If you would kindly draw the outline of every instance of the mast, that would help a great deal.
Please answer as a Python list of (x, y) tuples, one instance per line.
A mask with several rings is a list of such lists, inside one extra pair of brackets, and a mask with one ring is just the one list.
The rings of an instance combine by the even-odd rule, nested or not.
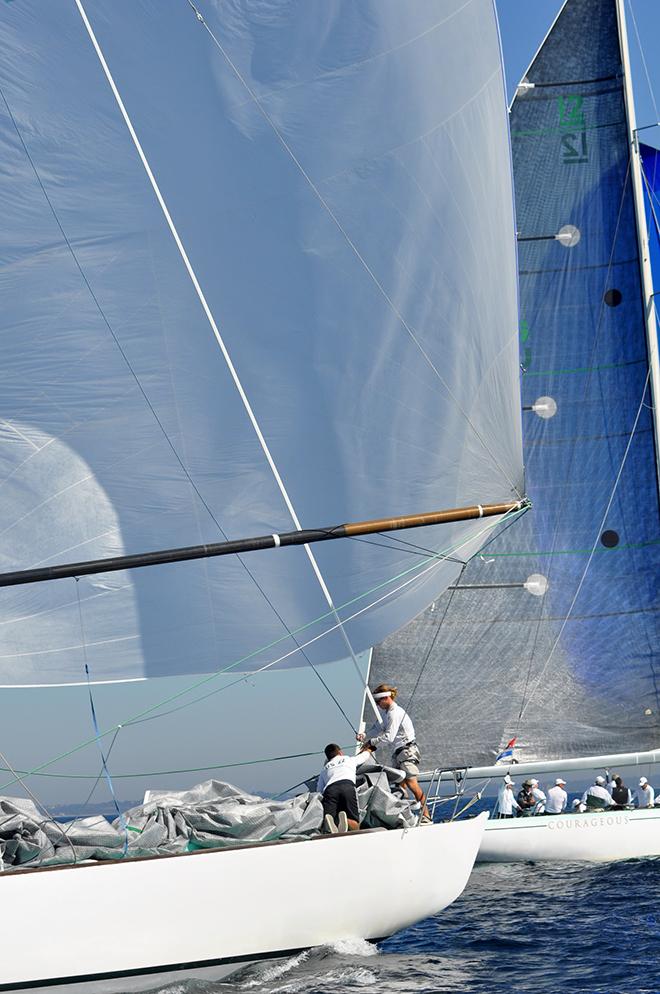
[(616, 0), (617, 20), (624, 81), (624, 92), (630, 151), (630, 159), (633, 199), (635, 211), (640, 265), (640, 273), (647, 339), (656, 458), (656, 476), (660, 494), (660, 361), (658, 346), (656, 311), (655, 307), (648, 232), (644, 202), (639, 144), (636, 128), (635, 109), (631, 75), (624, 0)]

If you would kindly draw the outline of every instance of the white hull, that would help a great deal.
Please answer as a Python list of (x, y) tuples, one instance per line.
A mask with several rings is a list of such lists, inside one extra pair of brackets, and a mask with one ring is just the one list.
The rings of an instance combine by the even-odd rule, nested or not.
[(595, 812), (554, 816), (549, 815), (524, 818), (488, 820), (477, 858), (477, 862), (516, 862), (549, 860), (560, 861), (609, 861), (654, 856), (660, 856), (660, 809), (644, 809), (635, 811)]
[[(468, 880), (485, 826), (485, 815), (466, 822), (389, 831), (384, 830), (154, 858), (7, 873), (0, 877), (1, 991), (48, 989), (62, 994), (66, 990), (139, 991), (176, 978), (218, 979), (254, 960), (282, 956), (345, 939), (381, 939), (443, 909), (459, 896)], [(392, 900), (391, 880), (396, 878), (396, 900)], [(428, 874), (429, 864), (440, 872)]]

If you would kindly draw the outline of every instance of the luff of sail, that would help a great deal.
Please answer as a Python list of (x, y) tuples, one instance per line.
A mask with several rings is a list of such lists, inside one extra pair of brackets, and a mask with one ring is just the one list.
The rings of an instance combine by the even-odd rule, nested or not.
[(425, 766), (488, 766), (510, 737), (518, 735), (517, 755), (521, 762), (653, 749), (660, 740), (660, 636), (659, 632), (660, 522), (646, 332), (632, 186), (616, 0), (567, 0), (518, 91), (510, 109), (519, 246), (526, 486), (535, 510), (516, 526), (504, 531), (467, 565), (459, 583), (409, 626), (373, 651), (373, 679), (397, 680), (403, 705), (412, 698), (417, 734), (426, 747)]
[[(282, 531), (310, 524), (516, 499), (522, 495), (511, 186), (496, 25), (489, 1), (436, 0), (404, 9), (398, 1), (159, 4), (23, 1), (3, 7), (0, 114), (4, 254), (0, 421), (2, 570), (15, 569)], [(414, 541), (430, 558), (399, 544), (350, 542), (309, 555), (302, 549), (230, 563), (180, 564), (142, 572), (1, 593), (0, 684), (81, 680), (84, 642), (92, 680), (215, 670), (276, 641), (277, 647), (251, 656), (255, 668), (296, 647), (298, 628), (317, 640), (306, 652), (316, 663), (346, 656), (346, 645), (329, 613), (327, 591), (357, 652), (406, 622), (456, 577), (457, 566), (437, 554), (477, 547), (484, 538), (483, 522), (416, 533)]]

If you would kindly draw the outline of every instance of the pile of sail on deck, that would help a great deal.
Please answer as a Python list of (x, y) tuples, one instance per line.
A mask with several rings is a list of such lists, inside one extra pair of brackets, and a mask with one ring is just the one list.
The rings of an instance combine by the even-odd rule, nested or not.
[(527, 491), (534, 507), (515, 527), (507, 528), (468, 563), (457, 584), (410, 625), (374, 649), (372, 678), (397, 682), (403, 706), (411, 704), (426, 766), (488, 765), (511, 738), (517, 735), (520, 761), (649, 749), (660, 742), (660, 525), (655, 434), (625, 100), (623, 66), (615, 0), (567, 0), (516, 94), (510, 114), (519, 245), (524, 453)]
[[(0, 569), (7, 571), (354, 520), (516, 499), (523, 494), (516, 335), (517, 318), (512, 189), (496, 23), (489, 1), (436, 0), (404, 7), (396, 0), (369, 2), (178, 3), (25, 0), (2, 6), (0, 108), (3, 333), (0, 342)], [(0, 591), (0, 684), (55, 684), (85, 680), (110, 680), (216, 670), (231, 664), (256, 669), (286, 655), (286, 665), (340, 659), (367, 648), (409, 620), (458, 576), (460, 565), (437, 554), (473, 552), (486, 537), (480, 521), (417, 531), (410, 541), (341, 542), (310, 553), (303, 548), (256, 553), (252, 559), (177, 565)]]

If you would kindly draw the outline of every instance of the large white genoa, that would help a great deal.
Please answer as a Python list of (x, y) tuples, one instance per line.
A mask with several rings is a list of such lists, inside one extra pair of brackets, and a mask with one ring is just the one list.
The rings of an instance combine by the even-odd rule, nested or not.
[(514, 862), (547, 860), (562, 861), (610, 861), (644, 857), (660, 856), (660, 809), (651, 809), (589, 812), (582, 814), (544, 815), (525, 818), (493, 819), (487, 822), (477, 858), (477, 862)]
[[(468, 821), (402, 830), (382, 830), (123, 861), (8, 872), (0, 877), (0, 933), (4, 939), (0, 991), (49, 989), (50, 994), (95, 989), (143, 991), (175, 977), (218, 979), (252, 961), (282, 956), (345, 939), (381, 939), (443, 909), (461, 894), (469, 877), (486, 823), (486, 815)], [(397, 877), (396, 902), (391, 899), (391, 872)], [(430, 864), (440, 872), (429, 874)]]

